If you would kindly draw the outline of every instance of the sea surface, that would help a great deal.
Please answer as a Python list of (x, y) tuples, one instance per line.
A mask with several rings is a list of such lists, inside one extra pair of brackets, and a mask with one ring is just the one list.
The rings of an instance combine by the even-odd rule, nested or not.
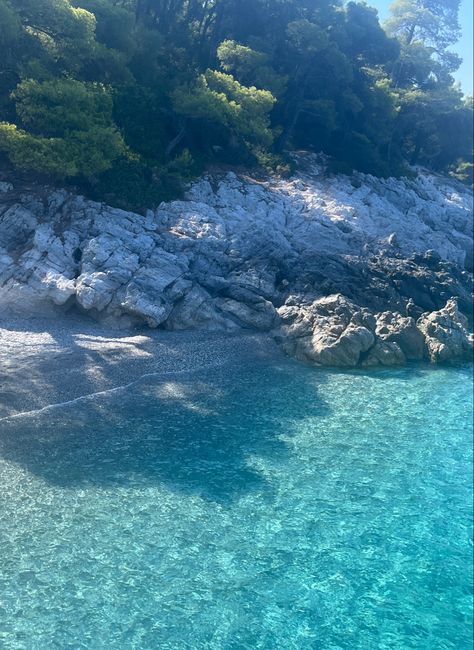
[(184, 649), (380, 650), (391, 649), (469, 650), (472, 646), (472, 377), (470, 367), (431, 368), (418, 366), (392, 370), (338, 372), (316, 369), (291, 361), (259, 361), (186, 374), (150, 377), (126, 389), (0, 422), (0, 649), (5, 650), (150, 650)]

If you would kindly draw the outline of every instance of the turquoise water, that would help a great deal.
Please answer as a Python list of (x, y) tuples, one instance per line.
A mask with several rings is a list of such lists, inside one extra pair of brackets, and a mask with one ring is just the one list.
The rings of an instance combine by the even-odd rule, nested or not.
[(472, 567), (471, 563), (472, 479), (471, 372), (469, 368), (411, 368), (367, 373), (321, 371), (288, 361), (230, 367), (186, 376), (148, 379), (134, 388), (0, 424), (0, 648), (5, 649), (270, 649), (471, 649)]

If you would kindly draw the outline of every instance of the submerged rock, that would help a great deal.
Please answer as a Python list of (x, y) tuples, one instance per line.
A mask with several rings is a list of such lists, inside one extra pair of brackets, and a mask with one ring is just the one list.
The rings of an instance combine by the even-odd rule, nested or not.
[[(263, 182), (229, 173), (201, 179), (190, 187), (185, 200), (165, 203), (143, 216), (87, 200), (64, 191), (25, 192), (6, 184), (0, 194), (0, 309), (2, 314), (46, 315), (75, 307), (112, 326), (146, 325), (174, 330), (195, 329), (231, 331), (246, 329), (272, 332), (290, 354), (317, 364), (345, 367), (397, 364), (426, 357), (435, 362), (469, 355), (469, 339), (462, 313), (470, 313), (472, 284), (472, 197), (464, 186), (421, 171), (416, 180), (377, 179), (368, 175), (324, 176), (316, 159), (306, 155), (305, 171), (288, 181), (270, 177)], [(456, 310), (450, 299), (457, 297)]]

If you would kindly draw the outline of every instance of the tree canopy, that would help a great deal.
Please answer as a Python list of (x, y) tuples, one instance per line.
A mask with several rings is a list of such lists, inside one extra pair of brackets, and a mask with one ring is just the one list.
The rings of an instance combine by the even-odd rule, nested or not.
[(206, 165), (226, 163), (286, 168), (286, 152), (296, 147), (328, 153), (334, 169), (349, 172), (354, 169), (382, 176), (406, 174), (409, 164), (420, 164), (472, 183), (472, 100), (463, 96), (451, 77), (461, 61), (450, 49), (459, 37), (458, 0), (395, 0), (388, 23), (381, 27), (376, 11), (363, 2), (325, 0), (0, 0), (0, 165), (28, 171), (54, 181), (71, 182), (88, 193), (130, 207), (146, 207), (177, 191), (180, 180), (202, 170)]

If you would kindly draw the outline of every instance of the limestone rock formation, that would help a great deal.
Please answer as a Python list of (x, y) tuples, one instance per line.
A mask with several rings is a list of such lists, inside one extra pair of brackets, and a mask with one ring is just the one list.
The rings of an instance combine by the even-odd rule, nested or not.
[[(400, 314), (396, 312), (384, 312), (377, 315), (377, 321), (375, 331), (377, 337), (380, 342), (386, 344), (395, 344), (407, 360), (419, 360), (423, 358), (424, 354), (424, 340), (423, 335), (417, 326), (415, 320), (411, 317), (404, 317)], [(393, 346), (389, 346), (386, 349), (396, 350)]]
[(467, 318), (459, 312), (457, 301), (451, 298), (443, 309), (430, 313), (423, 314), (418, 321), (417, 326), (424, 336), (427, 356), (433, 362), (438, 362), (456, 359), (472, 358), (473, 341), (467, 330), (468, 322)]
[(278, 336), (282, 340), (285, 351), (300, 359), (314, 362), (319, 365), (339, 367), (355, 367), (359, 362), (361, 355), (369, 350), (375, 342), (374, 329), (375, 319), (366, 309), (361, 310), (344, 296), (337, 294), (316, 300), (308, 305), (295, 306), (285, 305), (278, 310), (282, 323)]
[[(436, 362), (466, 353), (466, 326), (459, 326), (459, 315), (470, 311), (472, 284), (472, 195), (461, 185), (422, 171), (415, 180), (378, 179), (367, 175), (327, 176), (314, 156), (305, 155), (305, 170), (288, 180), (270, 177), (261, 181), (230, 173), (205, 177), (190, 186), (184, 200), (164, 204), (143, 216), (84, 199), (62, 190), (27, 189), (0, 182), (0, 314), (46, 315), (77, 308), (117, 328), (142, 324), (176, 330), (196, 328), (229, 331), (247, 329), (274, 332), (291, 354), (324, 365), (348, 366), (398, 363), (427, 356)], [(457, 297), (456, 315), (448, 302)]]
[(436, 312), (423, 314), (417, 322), (396, 312), (385, 312), (373, 315), (368, 310), (359, 307), (341, 295), (337, 294), (318, 299), (309, 304), (298, 304), (294, 297), (278, 310), (281, 321), (281, 326), (276, 336), (288, 353), (296, 358), (323, 366), (344, 367), (391, 365), (402, 365), (408, 360), (420, 360), (426, 358), (433, 362), (455, 359), (469, 359), (472, 353), (472, 337), (467, 330), (467, 318), (459, 312), (456, 300), (450, 299), (444, 308)]

